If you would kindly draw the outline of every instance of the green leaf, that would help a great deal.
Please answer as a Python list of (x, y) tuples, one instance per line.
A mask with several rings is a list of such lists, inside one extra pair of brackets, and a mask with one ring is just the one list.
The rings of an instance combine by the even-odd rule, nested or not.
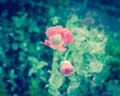
[(50, 76), (49, 82), (50, 86), (56, 89), (59, 89), (57, 88), (61, 87), (63, 80), (62, 74), (60, 73), (56, 70), (57, 71), (52, 71), (51, 74), (51, 78)]
[(90, 69), (90, 72), (97, 72), (98, 73), (102, 71), (103, 69), (103, 64), (100, 62), (93, 62), (95, 61), (91, 62), (89, 65)]
[(56, 89), (52, 87), (51, 86), (48, 90), (49, 94), (53, 96), (61, 96), (60, 92)]
[(13, 50), (17, 50), (19, 48), (19, 44), (15, 42), (13, 42), (12, 45), (11, 45)]
[(19, 41), (23, 41), (25, 39), (24, 34), (24, 30), (15, 30), (15, 34), (13, 35), (13, 39)]
[(29, 61), (35, 64), (38, 64), (39, 62), (37, 58), (33, 56), (29, 56), (28, 59)]
[(26, 94), (30, 94), (32, 96), (41, 96), (40, 93), (40, 85), (39, 87), (40, 83), (40, 80), (34, 79), (32, 77), (31, 81), (31, 85), (30, 83), (29, 88), (26, 93)]
[(36, 75), (37, 71), (38, 73), (40, 69), (41, 70), (43, 67), (48, 65), (48, 63), (44, 61), (38, 61), (38, 59), (34, 57), (30, 56), (32, 57), (28, 57), (28, 60), (31, 61), (32, 65), (32, 67), (29, 71), (28, 75), (31, 76), (34, 72)]
[(1, 45), (0, 47), (0, 55), (2, 55), (3, 51), (3, 47)]
[(20, 28), (21, 27), (25, 24), (26, 20), (26, 15), (22, 15), (24, 16), (18, 17), (16, 16), (12, 17), (13, 23), (14, 23), (16, 28)]
[(9, 89), (12, 91), (14, 91), (18, 86), (14, 80), (13, 79), (9, 79), (6, 81), (12, 85), (13, 86)]
[(49, 10), (49, 14), (50, 16), (54, 16), (55, 15), (55, 11), (54, 7), (50, 7)]
[(78, 88), (80, 87), (80, 82), (71, 82), (68, 87), (67, 92), (68, 96), (78, 96), (79, 92)]
[(15, 70), (13, 68), (9, 73), (9, 77), (12, 79), (16, 79), (17, 77), (16, 73), (15, 75)]
[(98, 74), (97, 73), (96, 80), (97, 85), (101, 85), (101, 83), (105, 82), (105, 81), (110, 75), (110, 67), (112, 67), (108, 65), (106, 66), (105, 66), (103, 70)]
[(34, 32), (39, 33), (40, 31), (40, 30), (36, 23), (34, 22), (32, 23), (31, 24), (29, 28), (29, 32)]
[(113, 96), (117, 96), (118, 95), (120, 91), (120, 87), (119, 80), (110, 80), (107, 85), (107, 89), (112, 95)]

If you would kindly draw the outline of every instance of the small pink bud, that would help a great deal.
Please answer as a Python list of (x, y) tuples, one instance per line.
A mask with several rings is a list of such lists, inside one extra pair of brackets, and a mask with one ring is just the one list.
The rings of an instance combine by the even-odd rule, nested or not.
[(65, 76), (69, 76), (72, 72), (73, 74), (74, 69), (70, 61), (63, 61), (61, 64), (61, 70), (60, 68), (61, 73), (65, 75)]

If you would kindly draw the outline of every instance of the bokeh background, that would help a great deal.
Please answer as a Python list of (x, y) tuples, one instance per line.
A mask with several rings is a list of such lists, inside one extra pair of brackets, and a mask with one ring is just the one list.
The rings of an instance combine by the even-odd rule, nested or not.
[[(120, 0), (0, 0), (0, 96), (120, 96)], [(45, 33), (46, 29), (52, 26), (60, 25), (69, 29), (73, 33), (75, 40), (73, 44), (66, 48), (71, 50), (67, 58), (71, 61), (75, 69), (74, 73), (67, 77), (61, 74), (59, 69), (60, 67), (60, 63), (64, 57), (65, 53), (56, 53), (59, 57), (57, 64), (58, 65), (53, 66), (53, 49), (43, 45), (39, 42), (43, 42), (47, 39)], [(53, 69), (56, 66), (59, 68), (55, 71)]]

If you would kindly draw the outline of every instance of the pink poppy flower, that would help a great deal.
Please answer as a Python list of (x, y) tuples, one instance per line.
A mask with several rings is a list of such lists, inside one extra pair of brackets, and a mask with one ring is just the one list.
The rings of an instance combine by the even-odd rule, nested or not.
[(65, 45), (70, 44), (73, 42), (74, 38), (72, 34), (67, 28), (63, 28), (62, 26), (54, 26), (56, 27), (51, 27), (46, 30), (46, 35), (48, 38), (48, 40), (45, 40), (45, 42), (43, 44), (57, 50), (62, 52), (66, 50), (66, 48), (64, 48)]
[(70, 74), (74, 72), (74, 69), (70, 61), (63, 61), (61, 64), (61, 68), (60, 69), (61, 73), (65, 75), (65, 76), (69, 76)]

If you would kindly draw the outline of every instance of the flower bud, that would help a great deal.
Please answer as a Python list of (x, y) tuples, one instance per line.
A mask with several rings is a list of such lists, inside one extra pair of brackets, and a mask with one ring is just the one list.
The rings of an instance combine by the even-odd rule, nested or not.
[(65, 76), (69, 76), (72, 72), (73, 74), (74, 69), (70, 61), (63, 61), (61, 64), (61, 68), (60, 69), (61, 73), (65, 75)]

